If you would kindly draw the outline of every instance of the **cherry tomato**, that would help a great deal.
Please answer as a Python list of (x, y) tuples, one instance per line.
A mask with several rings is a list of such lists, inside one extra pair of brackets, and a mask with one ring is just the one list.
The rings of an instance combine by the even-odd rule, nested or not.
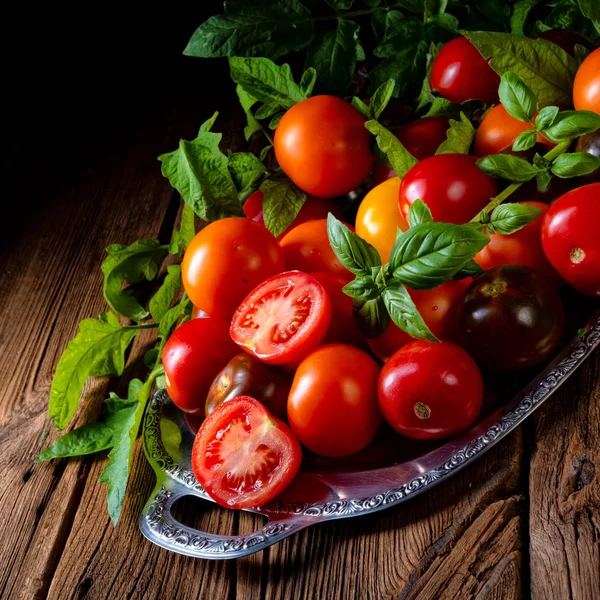
[(230, 329), (230, 334), (234, 342), (247, 352), (269, 364), (290, 364), (300, 360), (318, 346), (328, 331), (331, 319), (331, 302), (322, 285), (310, 275), (297, 271), (289, 271), (273, 277), (262, 283), (246, 297), (233, 316)]
[(193, 306), (191, 316), (192, 319), (201, 318), (210, 318), (210, 315), (196, 307), (197, 306)]
[(517, 265), (506, 265), (488, 270), (474, 278), (466, 293), (465, 300), (459, 313), (459, 323), (463, 345), (481, 365), (495, 371), (509, 371), (536, 365), (545, 360), (553, 353), (561, 339), (564, 320), (564, 311), (556, 291), (540, 276), (530, 268)]
[(301, 448), (288, 426), (270, 414), (260, 402), (248, 396), (240, 396), (217, 407), (204, 421), (195, 439), (192, 450), (192, 467), (196, 478), (213, 500), (224, 507), (237, 509), (262, 506), (282, 492), (293, 480), (301, 465)]
[(460, 103), (470, 99), (479, 99), (489, 105), (498, 102), (498, 89), (500, 82), (500, 77), (490, 66), (472, 43), (466, 37), (458, 37), (444, 45), (434, 60), (431, 75), (431, 87), (439, 92), (442, 97), (454, 103)]
[(384, 264), (388, 262), (392, 248), (395, 242), (398, 228), (405, 232), (408, 228), (408, 224), (398, 208), (398, 196), (400, 185), (400, 178), (394, 177), (374, 187), (365, 197), (359, 206), (356, 218), (356, 233), (376, 248)]
[(208, 390), (215, 376), (240, 349), (229, 338), (229, 323), (215, 318), (204, 318), (189, 320), (176, 329), (167, 342), (161, 354), (165, 371), (166, 390), (173, 401), (181, 410), (202, 415)]
[(542, 39), (550, 42), (562, 48), (566, 52), (572, 55), (574, 54), (575, 45), (579, 44), (592, 51), (595, 47), (591, 42), (581, 35), (572, 31), (561, 29), (552, 29), (535, 35), (535, 39)]
[(573, 91), (573, 101), (576, 110), (588, 110), (600, 114), (600, 47), (588, 55), (579, 68), (575, 76)]
[(385, 419), (398, 432), (413, 439), (423, 440), (438, 439), (454, 435), (467, 428), (474, 422), (481, 408), (483, 397), (483, 381), (476, 363), (465, 350), (450, 342), (434, 343), (422, 341), (413, 341), (395, 353), (384, 366), (379, 377), (378, 390), (379, 403)]
[[(305, 222), (321, 219), (326, 219), (330, 212), (338, 219), (342, 219), (342, 212), (337, 203), (330, 199), (326, 199), (309, 196), (304, 203), (297, 216), (287, 229), (276, 238), (281, 241), (285, 234), (298, 225)], [(244, 204), (243, 208), (245, 213), (248, 218), (264, 225), (264, 217), (262, 204), (264, 193), (259, 190), (250, 195)]]
[[(513, 143), (520, 133), (527, 130), (533, 130), (533, 125), (520, 121), (508, 114), (503, 106), (499, 104), (487, 112), (483, 118), (477, 130), (475, 137), (474, 149), (475, 153), (478, 157), (483, 157), (511, 149)], [(539, 134), (536, 137), (537, 142), (550, 146), (554, 145)]]
[(329, 243), (327, 232), (327, 218), (304, 223), (294, 228), (282, 238), (280, 243), (285, 255), (285, 260), (289, 269), (294, 269), (306, 272), (319, 271), (328, 271), (348, 276), (349, 272), (342, 265), (336, 256)]
[[(456, 335), (456, 323), (458, 315), (458, 311), (471, 278), (467, 278), (459, 281), (449, 281), (431, 290), (418, 291), (408, 290), (410, 295), (423, 319), (434, 335), (440, 339), (454, 339)], [(368, 344), (375, 355), (384, 362), (388, 360), (392, 354), (407, 344), (413, 342), (414, 338), (397, 327), (393, 322), (388, 327), (382, 335), (368, 340)]]
[(541, 235), (542, 243), (545, 254), (559, 274), (573, 287), (583, 294), (591, 296), (600, 296), (600, 238), (597, 230), (600, 223), (600, 183), (595, 183), (572, 190), (557, 200), (548, 210), (544, 217)]
[(354, 347), (341, 344), (332, 344), (318, 348), (301, 362), (296, 372), (288, 400), (288, 419), (292, 429), (302, 444), (317, 454), (330, 457), (345, 456), (359, 451), (371, 442), (379, 427), (381, 416), (377, 401), (377, 381), (379, 370), (377, 363), (366, 353)]
[(548, 185), (542, 191), (537, 184), (536, 179), (533, 179), (521, 185), (510, 197), (510, 202), (533, 201), (548, 204), (552, 203), (566, 192), (572, 189), (572, 180), (557, 177), (553, 177)]
[(476, 157), (462, 154), (441, 154), (426, 159), (418, 163), (409, 170), (402, 181), (399, 193), (399, 205), (403, 216), (407, 218), (410, 207), (415, 200), (422, 199), (431, 211), (435, 221), (459, 224), (468, 222), (481, 211), (496, 194), (497, 190), (495, 181), (476, 166)]
[(285, 419), (287, 399), (291, 385), (291, 378), (288, 373), (276, 367), (269, 366), (246, 353), (240, 353), (232, 358), (214, 380), (207, 394), (205, 412), (207, 416), (218, 406), (224, 402), (240, 396), (251, 396), (259, 401), (276, 417)]
[(276, 128), (274, 140), (274, 149), (276, 158), (282, 169), (295, 184), (309, 194), (319, 197), (328, 198), (343, 195), (353, 190), (367, 177), (376, 158), (370, 152), (371, 136), (364, 126), (365, 120), (361, 114), (340, 98), (333, 96), (322, 95), (313, 97), (298, 103), (286, 112)]
[(259, 224), (244, 218), (230, 217), (213, 222), (200, 231), (193, 239), (186, 250), (182, 264), (182, 278), (184, 289), (195, 306), (213, 317), (229, 319), (237, 307), (247, 294), (260, 283), (269, 277), (285, 269), (285, 261), (282, 249), (268, 230)]
[[(577, 152), (585, 152), (597, 157), (600, 157), (600, 129), (582, 136), (578, 139), (575, 150)], [(593, 183), (600, 182), (600, 168), (587, 175), (580, 177), (579, 181), (581, 186), (587, 183)], [(568, 183), (570, 179), (562, 179), (560, 180)], [(564, 190), (563, 194), (570, 189), (570, 185), (569, 188)]]
[(550, 206), (539, 202), (522, 202), (525, 204), (539, 208), (543, 212), (536, 220), (520, 230), (510, 235), (504, 235), (497, 233), (488, 235), (490, 242), (476, 255), (474, 260), (485, 270), (504, 265), (513, 264), (526, 266), (532, 268), (546, 279), (551, 285), (557, 286), (560, 282), (559, 276), (546, 257), (541, 244), (541, 231), (543, 216)]

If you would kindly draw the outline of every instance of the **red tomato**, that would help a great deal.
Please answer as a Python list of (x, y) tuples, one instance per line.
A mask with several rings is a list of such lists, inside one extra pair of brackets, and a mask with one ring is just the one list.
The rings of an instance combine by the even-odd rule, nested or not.
[(239, 350), (229, 337), (229, 322), (212, 318), (201, 318), (188, 321), (176, 329), (167, 342), (161, 354), (165, 371), (166, 390), (173, 401), (180, 409), (197, 414), (204, 414), (204, 407), (208, 391), (215, 376)]
[(301, 448), (288, 426), (269, 413), (259, 401), (247, 396), (240, 396), (217, 407), (204, 421), (195, 439), (192, 450), (192, 467), (196, 478), (213, 500), (224, 507), (237, 509), (262, 506), (282, 492), (291, 482), (299, 470), (301, 463)]
[(500, 82), (500, 76), (494, 71), (472, 43), (466, 37), (458, 37), (444, 45), (434, 60), (431, 75), (431, 87), (439, 92), (442, 97), (454, 103), (460, 103), (470, 99), (479, 99), (489, 105), (498, 102), (498, 89)]
[(282, 249), (269, 231), (259, 224), (244, 218), (232, 217), (213, 222), (200, 231), (193, 239), (186, 250), (182, 264), (182, 280), (185, 291), (195, 306), (213, 317), (222, 318), (229, 318), (246, 295), (261, 282), (285, 269), (285, 261)]
[(322, 343), (324, 344), (335, 343), (342, 343), (366, 349), (367, 345), (366, 340), (357, 327), (353, 317), (352, 304), (352, 299), (342, 291), (343, 287), (352, 280), (352, 276), (346, 276), (328, 272), (313, 272), (311, 274), (324, 288), (331, 301), (332, 311), (332, 317), (329, 329)]
[(276, 158), (282, 169), (299, 188), (314, 196), (328, 198), (343, 195), (358, 187), (368, 175), (376, 158), (370, 152), (371, 136), (364, 126), (365, 120), (361, 114), (340, 98), (333, 96), (323, 95), (313, 97), (298, 103), (287, 111), (276, 128), (274, 140), (274, 149)]
[(476, 157), (462, 154), (441, 154), (426, 159), (418, 163), (409, 170), (402, 181), (399, 193), (400, 210), (407, 219), (410, 207), (415, 200), (420, 199), (428, 205), (435, 221), (459, 224), (467, 223), (480, 212), (497, 192), (495, 181), (476, 167)]
[(302, 444), (317, 454), (332, 457), (345, 456), (359, 451), (371, 442), (379, 427), (381, 416), (377, 401), (377, 381), (379, 370), (377, 363), (366, 353), (354, 347), (341, 344), (331, 344), (317, 349), (301, 362), (296, 372), (288, 400), (288, 420), (292, 429)]
[[(456, 281), (449, 281), (431, 290), (418, 291), (409, 290), (410, 295), (423, 319), (434, 335), (440, 339), (453, 339), (456, 335), (456, 323), (459, 307), (464, 297), (465, 292), (471, 281), (471, 277)], [(391, 323), (382, 335), (368, 340), (368, 344), (375, 355), (385, 363), (398, 349), (416, 340), (393, 323)]]
[(517, 232), (509, 235), (496, 234), (487, 234), (491, 241), (476, 255), (474, 260), (485, 270), (504, 265), (513, 264), (527, 266), (535, 270), (551, 284), (557, 285), (561, 282), (559, 276), (546, 257), (542, 247), (540, 234), (542, 226), (543, 217), (550, 206), (540, 202), (531, 201), (521, 203), (539, 208), (543, 212), (536, 220)]
[(230, 333), (232, 340), (248, 353), (269, 364), (290, 364), (300, 360), (319, 345), (327, 332), (331, 321), (331, 302), (322, 285), (308, 274), (297, 271), (289, 271), (268, 279), (256, 288), (246, 297), (233, 316), (230, 329)]
[(483, 381), (477, 364), (466, 351), (451, 342), (433, 343), (422, 341), (414, 341), (395, 353), (382, 368), (378, 386), (379, 403), (384, 416), (390, 425), (401, 434), (411, 438), (421, 440), (438, 439), (454, 435), (467, 428), (474, 422), (481, 408), (483, 397)]
[(327, 231), (327, 218), (304, 223), (294, 228), (283, 237), (280, 244), (284, 252), (287, 268), (306, 272), (319, 271), (327, 271), (349, 276), (348, 270), (343, 267), (330, 246)]
[(197, 307), (193, 306), (191, 314), (191, 318), (193, 319), (200, 318), (210, 318), (210, 315), (209, 315), (205, 312), (201, 310)]
[[(338, 219), (342, 219), (342, 212), (337, 203), (330, 199), (326, 199), (309, 196), (306, 200), (295, 219), (285, 231), (276, 238), (280, 241), (285, 234), (298, 225), (310, 221), (322, 219), (326, 219), (330, 212)], [(264, 220), (262, 203), (264, 195), (263, 191), (255, 191), (245, 202), (243, 208), (245, 213), (248, 218), (264, 225)]]
[(573, 91), (573, 101), (576, 110), (588, 110), (600, 114), (600, 48), (598, 48), (586, 57), (586, 58), (580, 66), (575, 76)]
[(573, 287), (583, 294), (591, 296), (600, 296), (600, 238), (597, 231), (600, 220), (600, 183), (594, 183), (568, 192), (556, 201), (547, 211), (543, 219), (541, 236), (543, 248), (547, 257), (559, 274)]
[(562, 48), (566, 52), (572, 55), (574, 54), (575, 45), (579, 44), (593, 51), (595, 47), (591, 42), (581, 35), (572, 31), (561, 29), (553, 29), (540, 33), (534, 37), (537, 39), (542, 39), (550, 42)]

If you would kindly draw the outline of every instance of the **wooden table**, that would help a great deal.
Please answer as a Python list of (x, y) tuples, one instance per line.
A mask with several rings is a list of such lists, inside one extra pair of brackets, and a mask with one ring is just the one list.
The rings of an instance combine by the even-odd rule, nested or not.
[[(21, 135), (4, 168), (3, 189), (10, 191), (12, 211), (0, 261), (0, 382), (0, 597), (5, 598), (300, 598), (507, 599), (533, 596), (540, 599), (598, 599), (600, 595), (600, 356), (598, 352), (524, 425), (475, 464), (427, 494), (387, 512), (312, 527), (259, 554), (232, 562), (210, 562), (174, 555), (148, 543), (138, 531), (137, 517), (153, 486), (155, 476), (145, 460), (138, 441), (125, 505), (118, 528), (113, 529), (106, 511), (105, 487), (97, 483), (106, 457), (35, 464), (34, 457), (58, 436), (47, 415), (48, 392), (57, 360), (81, 319), (105, 310), (99, 266), (108, 243), (129, 243), (144, 236), (168, 240), (180, 203), (161, 174), (156, 156), (175, 147), (179, 137), (193, 137), (199, 122), (220, 108), (219, 128), (229, 134), (225, 145), (238, 144), (244, 117), (231, 101), (233, 90), (231, 83), (214, 84), (226, 65), (182, 59), (179, 50), (197, 21), (182, 23), (160, 42), (140, 72), (135, 58), (123, 64), (118, 53), (111, 54), (121, 88), (95, 99), (96, 127), (82, 134), (79, 121), (56, 103), (58, 117), (46, 121), (57, 136), (42, 165), (14, 159), (31, 155), (30, 137)], [(189, 504), (181, 516), (211, 531), (235, 534), (253, 531), (259, 523), (254, 515)], [(87, 386), (84, 401), (72, 427), (94, 418), (109, 390), (124, 391), (124, 382), (97, 380)], [(125, 380), (142, 371), (139, 359), (152, 340), (151, 332), (131, 350)], [(84, 93), (95, 94), (95, 77), (83, 77)], [(60, 140), (61, 118), (69, 124)], [(114, 120), (99, 109), (108, 105)], [(39, 123), (28, 132), (39, 135)]]

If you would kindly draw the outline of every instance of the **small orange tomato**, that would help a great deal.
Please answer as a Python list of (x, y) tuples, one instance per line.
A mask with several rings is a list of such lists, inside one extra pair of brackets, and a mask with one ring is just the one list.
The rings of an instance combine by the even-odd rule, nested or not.
[(589, 55), (586, 58), (580, 66), (576, 74), (574, 82), (573, 95), (574, 106), (576, 110), (588, 110), (600, 114), (600, 48), (595, 50)]

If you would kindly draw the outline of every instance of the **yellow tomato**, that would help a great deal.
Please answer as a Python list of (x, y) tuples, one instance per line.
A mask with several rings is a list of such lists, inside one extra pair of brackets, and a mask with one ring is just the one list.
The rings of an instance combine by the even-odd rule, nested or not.
[(372, 189), (361, 202), (356, 216), (356, 233), (377, 249), (384, 264), (389, 261), (390, 253), (395, 242), (398, 227), (405, 232), (408, 228), (408, 224), (400, 212), (399, 207), (399, 194), (400, 180), (397, 176), (381, 183)]

